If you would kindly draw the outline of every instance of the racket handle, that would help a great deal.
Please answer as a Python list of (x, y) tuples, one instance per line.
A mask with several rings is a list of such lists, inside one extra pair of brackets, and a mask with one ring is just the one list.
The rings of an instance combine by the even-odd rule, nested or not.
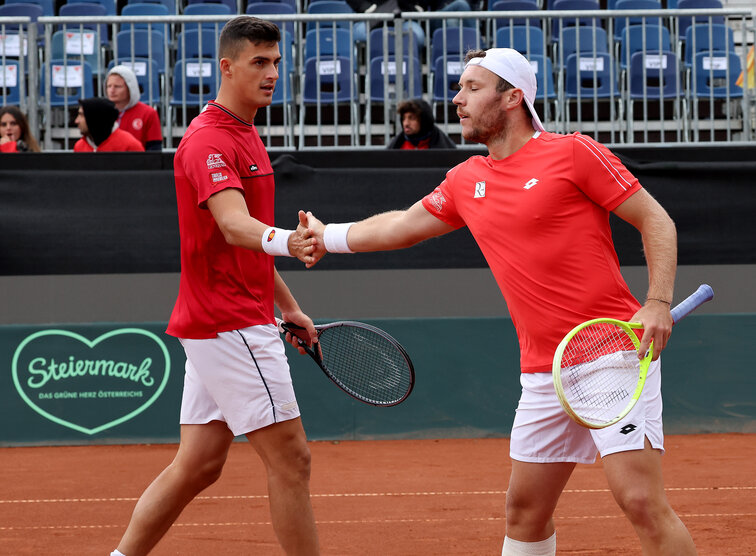
[(674, 322), (677, 323), (702, 304), (711, 300), (714, 295), (712, 288), (706, 284), (702, 284), (696, 291), (685, 299), (671, 310), (671, 314)]

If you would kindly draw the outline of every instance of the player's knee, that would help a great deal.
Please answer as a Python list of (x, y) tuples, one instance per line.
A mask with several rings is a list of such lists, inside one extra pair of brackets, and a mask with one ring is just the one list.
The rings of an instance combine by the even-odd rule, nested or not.
[(664, 502), (659, 500), (657, 496), (643, 490), (639, 489), (623, 493), (618, 502), (621, 508), (633, 525), (648, 530), (652, 530), (659, 526), (663, 521), (666, 513), (670, 511), (668, 505)]
[(536, 530), (543, 529), (549, 521), (551, 517), (551, 513), (547, 508), (543, 508), (531, 498), (507, 496), (506, 501), (506, 520), (508, 528), (524, 528)]
[(185, 465), (182, 470), (185, 480), (193, 486), (195, 490), (200, 491), (208, 487), (214, 483), (220, 478), (225, 462), (225, 457), (221, 458), (219, 457), (206, 460), (200, 463), (195, 463), (191, 465)]

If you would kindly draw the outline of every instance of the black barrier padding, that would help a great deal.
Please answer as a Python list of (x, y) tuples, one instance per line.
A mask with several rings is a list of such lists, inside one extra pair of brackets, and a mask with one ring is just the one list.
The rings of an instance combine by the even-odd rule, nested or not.
[[(180, 266), (175, 196), (169, 154), (77, 155), (59, 153), (9, 156), (1, 160), (26, 169), (0, 170), (0, 275), (21, 275), (178, 272)], [(436, 187), (452, 165), (476, 153), (458, 150), (408, 153), (380, 151), (272, 153), (277, 182), (276, 223), (282, 227), (295, 227), (297, 209), (311, 210), (324, 221), (350, 221), (388, 210), (408, 207)], [(752, 181), (756, 164), (744, 157), (742, 148), (733, 150), (735, 162), (722, 161), (723, 151), (717, 149), (716, 161), (706, 162), (708, 150), (697, 149), (698, 161), (680, 161), (681, 156), (662, 158), (657, 149), (652, 156), (635, 148), (632, 159), (625, 151), (616, 150), (627, 166), (665, 207), (678, 225), (679, 264), (756, 264), (756, 198)], [(314, 269), (480, 268), (486, 264), (466, 228), (403, 251), (327, 256)], [(622, 265), (644, 265), (640, 236), (635, 229), (613, 216), (611, 225)], [(296, 259), (278, 258), (277, 267), (283, 270), (304, 268)]]

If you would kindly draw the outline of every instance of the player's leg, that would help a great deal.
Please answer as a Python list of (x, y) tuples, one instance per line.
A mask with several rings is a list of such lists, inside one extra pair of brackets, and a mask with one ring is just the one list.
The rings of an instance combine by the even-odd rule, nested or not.
[(288, 555), (315, 555), (319, 553), (316, 527), (310, 499), (310, 453), (300, 418), (296, 418), (282, 422), (251, 432), (246, 435), (264, 463), (267, 474), (270, 510), (274, 529), (281, 545)]
[(521, 542), (537, 542), (551, 537), (555, 531), (552, 517), (559, 498), (576, 464), (571, 462), (549, 463), (532, 463), (512, 460), (512, 470), (506, 496), (506, 513), (507, 537)]
[(661, 364), (659, 359), (650, 365), (643, 394), (631, 412), (617, 424), (597, 431), (592, 431), (592, 435), (601, 454), (610, 489), (618, 503), (631, 522), (640, 539), (644, 554), (666, 554), (687, 555), (696, 553), (692, 538), (683, 524), (670, 506), (665, 494), (662, 474), (663, 432), (661, 386)]
[(660, 555), (673, 554), (682, 556), (696, 554), (694, 543), (687, 529), (671, 507), (665, 495), (662, 475), (661, 452), (652, 448), (650, 442), (646, 438), (644, 449), (616, 453), (602, 458), (610, 488), (616, 500), (632, 524), (640, 539), (644, 555)]
[(146, 554), (156, 545), (180, 514), (186, 505), (199, 493), (219, 478), (234, 436), (224, 422), (212, 421), (203, 425), (182, 425), (179, 449), (173, 461), (146, 489), (135, 506), (130, 522), (122, 539), (118, 546), (118, 550), (127, 556), (140, 556)]

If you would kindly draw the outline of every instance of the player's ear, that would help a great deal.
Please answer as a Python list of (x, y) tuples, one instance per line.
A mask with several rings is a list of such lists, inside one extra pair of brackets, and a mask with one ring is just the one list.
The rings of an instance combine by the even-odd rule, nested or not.
[(231, 60), (225, 57), (220, 59), (219, 65), (220, 71), (222, 76), (230, 77), (232, 75), (231, 66)]
[(518, 88), (514, 88), (507, 91), (510, 94), (506, 97), (507, 99), (507, 109), (512, 109), (516, 108), (522, 104), (524, 100), (524, 94), (522, 90)]

